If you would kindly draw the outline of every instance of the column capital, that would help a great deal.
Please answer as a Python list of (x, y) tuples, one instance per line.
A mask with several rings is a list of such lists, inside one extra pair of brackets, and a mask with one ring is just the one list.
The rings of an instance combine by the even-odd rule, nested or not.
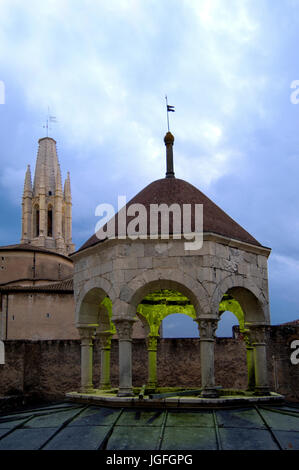
[(266, 342), (266, 328), (264, 324), (249, 324), (245, 326), (247, 326), (248, 336), (252, 345), (263, 344), (267, 343)]
[(251, 349), (253, 348), (252, 339), (250, 334), (250, 330), (248, 328), (241, 331), (240, 332), (241, 334), (245, 343), (247, 349), (251, 348)]
[(114, 322), (117, 332), (119, 341), (131, 341), (132, 337), (132, 331), (135, 320), (131, 319), (123, 318), (118, 318), (120, 319), (115, 319)]
[(148, 351), (157, 351), (157, 343), (159, 336), (149, 336), (147, 337), (146, 338), (146, 343)]
[(95, 330), (95, 328), (93, 327), (78, 327), (78, 330), (80, 337), (81, 340), (92, 340), (94, 336)]
[(111, 341), (113, 334), (111, 331), (103, 331), (101, 332), (97, 332), (96, 337), (97, 338), (99, 339), (100, 343), (100, 347), (103, 351), (103, 349), (107, 349), (110, 350), (111, 346)]
[(216, 337), (216, 332), (218, 324), (219, 319), (215, 318), (216, 317), (211, 318), (205, 317), (207, 318), (198, 318), (195, 320), (198, 324), (198, 327), (200, 336), (200, 340), (208, 340), (213, 341)]

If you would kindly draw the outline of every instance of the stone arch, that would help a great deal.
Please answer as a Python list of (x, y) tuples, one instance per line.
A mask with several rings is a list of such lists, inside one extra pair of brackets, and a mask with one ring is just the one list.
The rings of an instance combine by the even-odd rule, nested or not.
[(165, 269), (159, 270), (151, 270), (139, 276), (137, 276), (120, 291), (120, 296), (127, 304), (127, 318), (133, 318), (136, 313), (137, 306), (146, 295), (152, 292), (163, 289), (177, 290), (188, 297), (194, 307), (197, 317), (204, 313), (208, 313), (208, 306), (209, 304), (207, 294), (201, 284), (190, 276), (183, 273), (178, 270), (177, 271)]
[(269, 304), (265, 294), (252, 280), (239, 275), (230, 275), (219, 283), (216, 288), (211, 299), (211, 311), (218, 314), (219, 305), (222, 299), (224, 294), (231, 294), (239, 303), (244, 313), (246, 323), (247, 322), (256, 322), (269, 323)]
[[(107, 315), (108, 315), (107, 309), (99, 307), (101, 303), (107, 295), (112, 302), (115, 300), (115, 293), (110, 283), (106, 280), (101, 278), (97, 278), (88, 281), (77, 295), (76, 298), (76, 311), (75, 318), (77, 326), (82, 325), (86, 326), (91, 325), (99, 326), (99, 315), (105, 315), (105, 310)], [(107, 318), (104, 322), (108, 322)]]
[(150, 326), (148, 322), (146, 317), (141, 314), (137, 312), (137, 318), (139, 319), (143, 326), (145, 334), (145, 338), (146, 337), (149, 335), (150, 331)]

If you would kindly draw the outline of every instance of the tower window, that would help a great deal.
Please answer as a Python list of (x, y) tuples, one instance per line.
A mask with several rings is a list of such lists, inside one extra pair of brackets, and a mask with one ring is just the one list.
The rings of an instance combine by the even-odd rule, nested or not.
[(53, 215), (52, 210), (50, 207), (48, 210), (48, 226), (47, 235), (50, 237), (54, 236), (53, 235)]
[(52, 195), (52, 191), (49, 191), (48, 194), (50, 197)]
[(35, 237), (38, 237), (39, 235), (40, 223), (39, 212), (39, 208), (37, 207), (35, 211)]

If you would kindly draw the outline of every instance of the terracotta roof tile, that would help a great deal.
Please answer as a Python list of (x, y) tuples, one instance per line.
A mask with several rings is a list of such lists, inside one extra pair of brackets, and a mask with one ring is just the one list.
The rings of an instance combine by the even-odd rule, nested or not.
[(0, 286), (0, 293), (3, 292), (73, 292), (73, 279), (72, 278), (64, 280), (58, 282), (54, 282), (44, 285), (29, 285), (25, 286), (19, 285), (6, 285)]
[[(183, 204), (203, 204), (203, 233), (209, 232), (248, 243), (257, 246), (262, 245), (244, 229), (198, 189), (189, 183), (183, 180), (175, 178), (164, 178), (153, 182), (147, 186), (135, 196), (132, 200), (127, 203), (126, 207), (136, 203), (143, 204), (147, 210), (148, 215), (150, 204), (159, 204), (164, 203), (168, 205), (178, 203), (182, 209)], [(78, 251), (80, 251), (101, 242), (94, 233), (85, 243), (84, 243)], [(192, 225), (191, 223), (192, 231), (194, 231), (194, 209), (191, 213)], [(170, 224), (169, 233), (172, 234), (172, 217), (170, 217)], [(127, 224), (135, 217), (127, 217)], [(149, 235), (149, 224), (146, 231)], [(117, 234), (117, 218), (116, 220), (116, 236)], [(161, 228), (159, 224), (159, 234)]]

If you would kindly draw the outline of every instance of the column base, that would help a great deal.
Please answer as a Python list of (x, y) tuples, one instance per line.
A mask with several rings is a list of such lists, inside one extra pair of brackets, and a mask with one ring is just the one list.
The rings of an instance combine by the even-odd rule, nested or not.
[(146, 392), (151, 393), (153, 393), (157, 387), (157, 383), (155, 382), (148, 382), (148, 384), (146, 386)]
[(110, 383), (108, 384), (100, 384), (99, 387), (100, 390), (109, 390), (111, 389), (111, 385)]
[(117, 395), (119, 397), (134, 397), (134, 394), (131, 388), (127, 388), (125, 389), (119, 389)]
[(256, 386), (254, 390), (254, 395), (259, 396), (267, 396), (271, 395), (269, 387), (260, 387)]
[(203, 389), (200, 396), (203, 398), (218, 398), (219, 396), (219, 391), (217, 389), (213, 388), (206, 388), (204, 389)]
[(80, 392), (85, 394), (86, 392), (87, 394), (95, 392), (95, 389), (92, 387), (82, 387), (80, 390)]

